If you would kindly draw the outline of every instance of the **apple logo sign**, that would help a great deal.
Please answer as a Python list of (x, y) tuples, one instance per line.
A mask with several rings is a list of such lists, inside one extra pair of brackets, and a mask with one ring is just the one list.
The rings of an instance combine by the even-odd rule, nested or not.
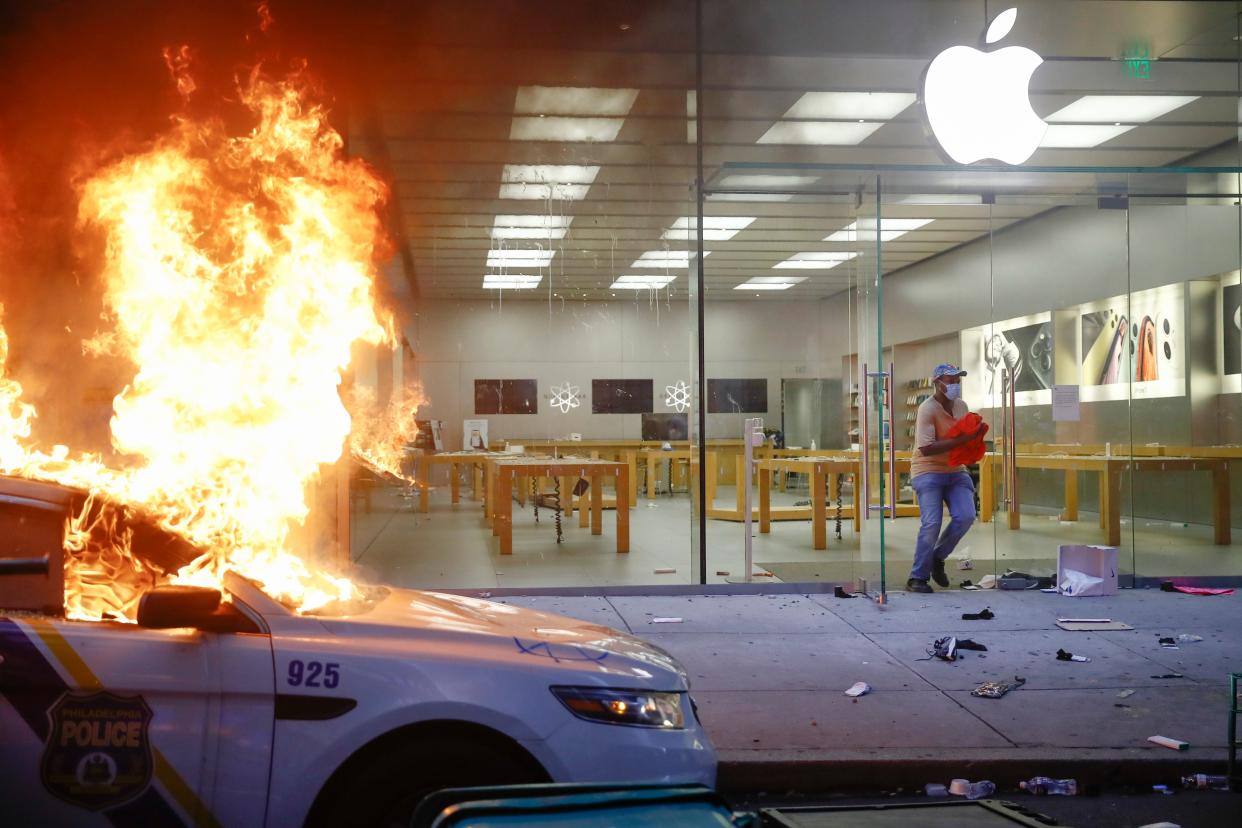
[[(960, 164), (970, 164), (983, 159), (995, 159), (1011, 165), (1021, 164), (1031, 156), (1043, 137), (1048, 125), (1032, 110), (1028, 89), (1030, 77), (1043, 61), (1039, 55), (1025, 47), (1011, 46), (986, 52), (958, 44), (947, 49), (935, 57), (925, 72), (922, 97), (928, 123), (939, 145), (950, 158)], [(995, 43), (1007, 35), (1016, 20), (1017, 8), (1010, 8), (996, 16), (986, 32), (986, 43)]]

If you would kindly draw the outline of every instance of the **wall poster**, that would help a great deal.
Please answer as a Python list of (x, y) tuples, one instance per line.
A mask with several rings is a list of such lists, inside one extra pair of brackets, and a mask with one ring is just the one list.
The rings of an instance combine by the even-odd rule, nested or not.
[(1184, 284), (1173, 284), (1079, 306), (1079, 351), (1080, 381), (1083, 401), (1116, 400), (1180, 396), (1185, 394), (1184, 365)]
[(1050, 311), (964, 330), (961, 334), (962, 354), (962, 368), (968, 372), (963, 382), (963, 399), (974, 408), (998, 407), (1008, 390), (1009, 377), (1013, 377), (1016, 406), (1050, 404), (1053, 383), (1054, 351), (1053, 328)]
[(1222, 393), (1242, 393), (1242, 284), (1239, 284), (1239, 273), (1235, 272), (1224, 277), (1227, 281), (1230, 277), (1234, 283), (1222, 285), (1221, 323), (1223, 350), (1221, 363), (1223, 376)]

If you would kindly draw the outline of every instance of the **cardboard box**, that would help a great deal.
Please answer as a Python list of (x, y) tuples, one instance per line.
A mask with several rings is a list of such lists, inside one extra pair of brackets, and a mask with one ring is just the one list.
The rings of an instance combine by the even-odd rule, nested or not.
[(1058, 587), (1064, 582), (1064, 570), (1069, 569), (1077, 570), (1087, 575), (1103, 579), (1099, 593), (1092, 591), (1091, 595), (1116, 595), (1118, 591), (1118, 549), (1114, 547), (1087, 545), (1063, 545), (1058, 547), (1058, 558), (1056, 583)]

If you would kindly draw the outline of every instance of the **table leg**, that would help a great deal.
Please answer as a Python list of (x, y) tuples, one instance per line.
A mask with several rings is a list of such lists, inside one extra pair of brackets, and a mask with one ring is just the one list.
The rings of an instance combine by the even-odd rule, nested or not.
[(1098, 521), (1100, 529), (1107, 531), (1108, 521), (1107, 517), (1108, 513), (1109, 503), (1107, 485), (1108, 476), (1106, 471), (1102, 470), (1098, 474), (1099, 479), (1098, 488)]
[(736, 510), (740, 519), (745, 519), (744, 511), (745, 509), (745, 490), (743, 487), (749, 488), (750, 484), (750, 480), (745, 476), (745, 458), (743, 454), (738, 454), (735, 460), (735, 473), (736, 485), (735, 490)]
[(1061, 515), (1061, 520), (1078, 520), (1078, 469), (1065, 469), (1065, 510)]
[(563, 519), (572, 517), (573, 511), (573, 496), (572, 492), (573, 480), (567, 477), (559, 477), (560, 493), (559, 498), (561, 506)]
[(477, 501), (479, 499), (481, 484), (482, 468), (479, 464), (471, 462), (470, 466), (471, 484), (471, 498)]
[(991, 522), (995, 508), (994, 471), (994, 464), (992, 459), (985, 456), (980, 463), (980, 522)]
[[(584, 528), (588, 526), (590, 522), (590, 511), (587, 507), (587, 499), (593, 497), (598, 487), (592, 479), (589, 493), (585, 493), (577, 498), (576, 506), (579, 514), (579, 524), (580, 528)], [(573, 481), (576, 485), (577, 478)]]
[(637, 453), (632, 450), (627, 450), (625, 454), (628, 481), (627, 488), (627, 504), (631, 506), (636, 505), (637, 499)]
[(451, 498), (451, 503), (456, 504), (460, 501), (460, 483), (459, 476), (460, 470), (458, 464), (454, 462), (449, 463)]
[(419, 461), (419, 504), (420, 512), (425, 513), (429, 512), (430, 466), (430, 461), (420, 456)]
[(761, 469), (759, 473), (759, 533), (770, 533), (771, 509), (770, 505), (771, 495), (771, 470)]
[(516, 485), (513, 487), (516, 491), (517, 500), (520, 506), (524, 507), (526, 504), (530, 480), (524, 480), (521, 485)]
[(512, 554), (512, 489), (514, 481), (512, 474), (501, 473), (497, 488), (497, 495), (498, 505), (494, 523), (494, 534), (497, 534), (497, 527), (500, 540), (500, 553), (505, 555)]
[(718, 469), (718, 457), (714, 451), (707, 451), (704, 472), (705, 478), (705, 498), (706, 502), (701, 507), (709, 511), (713, 508), (716, 494)]
[(1212, 470), (1213, 486), (1213, 515), (1215, 543), (1219, 545), (1231, 545), (1230, 475), (1228, 463), (1221, 462), (1214, 465)]
[(590, 495), (591, 499), (590, 508), (591, 535), (601, 535), (602, 533), (603, 476), (599, 474), (592, 474), (590, 478)]
[(621, 553), (629, 553), (629, 520), (630, 502), (629, 495), (634, 490), (631, 485), (634, 481), (634, 470), (632, 463), (628, 463), (620, 469), (616, 486), (617, 494), (616, 521), (616, 552)]
[(854, 495), (852, 500), (853, 524), (854, 531), (857, 536), (861, 531), (862, 509), (862, 505), (860, 497), (860, 480), (858, 472), (854, 472), (852, 476)]
[(1106, 496), (1107, 504), (1106, 543), (1110, 546), (1119, 546), (1121, 538), (1120, 526), (1121, 506), (1120, 490), (1121, 478), (1120, 468), (1110, 468), (1105, 473), (1107, 492)]
[(829, 499), (835, 501), (838, 497), (840, 493), (841, 476), (836, 473), (830, 472), (827, 475)]
[(656, 480), (658, 464), (657, 458), (654, 452), (648, 452), (646, 460), (647, 473), (646, 474), (646, 495), (648, 499), (654, 499), (656, 495)]
[(813, 548), (819, 550), (826, 549), (825, 475), (817, 470), (813, 470), (810, 477), (811, 485)]

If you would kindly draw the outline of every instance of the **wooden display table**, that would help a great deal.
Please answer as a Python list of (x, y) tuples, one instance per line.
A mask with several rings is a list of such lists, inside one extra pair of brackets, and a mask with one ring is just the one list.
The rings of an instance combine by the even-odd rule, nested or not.
[[(670, 491), (672, 484), (672, 464), (684, 462), (689, 465), (692, 458), (697, 458), (697, 449), (683, 448), (676, 448), (669, 450), (658, 448), (647, 448), (640, 451), (646, 467), (645, 491), (647, 499), (654, 499), (656, 495), (658, 468), (660, 463), (666, 461), (670, 463), (669, 475)], [(693, 476), (691, 476), (691, 487), (693, 487)]]
[[(851, 475), (855, 482), (855, 494), (849, 507), (856, 534), (860, 530), (861, 516), (858, 479), (859, 467), (858, 459), (840, 458), (814, 457), (785, 457), (754, 460), (754, 466), (759, 472), (759, 532), (770, 533), (770, 525), (775, 510), (771, 506), (771, 472), (794, 472), (808, 474), (810, 478), (812, 537), (814, 549), (825, 549), (827, 545), (827, 509), (824, 496), (835, 499), (839, 493), (841, 477)], [(805, 508), (783, 507), (792, 511), (805, 512)]]
[[(1065, 470), (1065, 509), (1062, 517), (1066, 520), (1077, 520), (1078, 508), (1077, 472), (1095, 473), (1099, 475), (1099, 518), (1107, 546), (1119, 546), (1121, 541), (1120, 523), (1122, 510), (1120, 491), (1123, 472), (1196, 471), (1210, 473), (1212, 477), (1214, 541), (1219, 545), (1229, 545), (1231, 541), (1229, 460), (1224, 458), (1155, 456), (1119, 457), (1079, 454), (1017, 454), (1017, 469)], [(996, 507), (995, 483), (1003, 459), (1000, 454), (990, 453), (980, 461), (980, 516), (982, 521), (989, 522)], [(1020, 529), (1020, 511), (1012, 507), (1007, 514), (1010, 529)]]
[[(538, 477), (559, 478), (562, 496), (568, 502), (572, 497), (572, 490), (579, 478), (586, 478), (590, 483), (590, 525), (592, 535), (602, 535), (603, 487), (604, 477), (614, 477), (616, 481), (616, 552), (621, 553), (629, 552), (629, 508), (628, 501), (630, 464), (583, 458), (555, 458), (506, 455), (500, 458), (489, 457), (485, 465), (486, 488), (485, 514), (493, 535), (500, 537), (500, 554), (512, 554), (512, 512), (515, 481), (519, 478)], [(586, 526), (587, 512), (581, 509), (582, 526)]]
[(459, 503), (460, 493), (459, 466), (466, 466), (470, 468), (471, 498), (477, 501), (480, 497), (480, 485), (485, 462), (490, 457), (499, 457), (508, 456), (501, 452), (460, 451), (420, 455), (417, 459), (420, 480), (419, 493), (420, 512), (429, 513), (429, 498), (431, 469), (433, 465), (449, 465), (451, 503)]

